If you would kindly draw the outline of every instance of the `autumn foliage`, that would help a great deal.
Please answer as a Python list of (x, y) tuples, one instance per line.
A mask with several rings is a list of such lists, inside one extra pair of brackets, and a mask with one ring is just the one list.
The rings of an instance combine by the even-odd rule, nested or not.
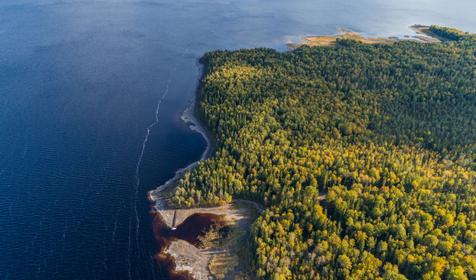
[(216, 154), (185, 175), (176, 190), (173, 201), (183, 207), (215, 205), (229, 202), (234, 198), (251, 199), (268, 207), (254, 224), (252, 231), (252, 247), (257, 277), (268, 279), (476, 279), (476, 39), (472, 35), (446, 28), (432, 27), (433, 31), (449, 39), (441, 44), (424, 44), (412, 42), (400, 42), (390, 45), (365, 45), (352, 41), (342, 40), (332, 47), (304, 47), (284, 53), (268, 49), (210, 52), (201, 59), (206, 69), (198, 97), (200, 114), (217, 140)]

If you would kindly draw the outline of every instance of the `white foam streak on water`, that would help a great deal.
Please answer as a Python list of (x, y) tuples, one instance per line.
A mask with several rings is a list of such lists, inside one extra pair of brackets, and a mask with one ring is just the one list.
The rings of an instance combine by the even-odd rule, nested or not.
[(116, 242), (115, 241), (115, 237), (117, 229), (117, 214), (115, 217), (114, 224), (112, 232), (112, 243)]
[[(174, 66), (172, 70), (166, 83), (165, 89), (159, 99), (158, 99), (154, 116), (154, 121), (147, 127), (141, 149), (136, 166), (135, 173), (134, 198), (134, 212), (136, 223), (136, 231), (135, 235), (136, 239), (136, 245), (138, 250), (140, 249), (139, 242), (139, 235), (140, 221), (137, 206), (138, 195), (140, 183), (140, 170), (142, 162), (152, 129), (159, 124), (159, 114), (161, 105), (169, 93), (172, 80), (172, 75), (176, 70), (178, 65), (178, 61)], [(128, 254), (127, 258), (128, 268), (128, 275), (129, 279), (132, 279), (131, 268), (131, 255), (132, 243), (131, 239), (132, 223), (132, 218), (129, 222), (128, 247)], [(186, 48), (181, 56), (184, 57), (187, 51)], [(155, 279), (155, 273), (154, 276)]]
[(156, 107), (155, 114), (155, 118), (154, 122), (147, 127), (145, 136), (140, 154), (136, 167), (135, 178), (136, 182), (135, 187), (135, 201), (134, 205), (136, 217), (136, 239), (137, 239), (140, 222), (138, 215), (137, 208), (137, 202), (138, 188), (140, 184), (140, 168), (142, 161), (144, 153), (151, 131), (154, 126), (158, 125), (159, 121), (158, 115), (160, 110), (160, 106), (161, 104), (168, 94), (170, 86), (171, 80), (170, 77), (167, 82), (165, 90), (162, 96), (159, 100)]
[[(160, 107), (163, 101), (168, 95), (171, 82), (171, 76), (167, 81), (165, 89), (162, 94), (157, 103), (154, 117), (154, 121), (146, 128), (146, 131), (136, 166), (135, 173), (135, 182), (134, 189), (135, 193), (134, 198), (134, 211), (136, 222), (136, 245), (139, 249), (139, 235), (140, 221), (137, 208), (137, 204), (138, 194), (140, 183), (140, 168), (151, 131), (159, 122), (159, 117)], [(129, 225), (128, 248), (128, 259), (127, 257), (128, 265), (128, 271), (129, 279), (132, 279), (131, 271), (130, 254), (132, 248), (131, 239), (132, 222), (130, 219)]]

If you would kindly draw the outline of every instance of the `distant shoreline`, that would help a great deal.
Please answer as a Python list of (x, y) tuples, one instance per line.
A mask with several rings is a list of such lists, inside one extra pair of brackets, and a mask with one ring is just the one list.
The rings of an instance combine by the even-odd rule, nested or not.
[(410, 26), (410, 29), (414, 31), (417, 35), (412, 36), (422, 42), (429, 43), (439, 43), (443, 41), (444, 41), (444, 39), (430, 31), (430, 26), (429, 26), (417, 24)]
[(373, 38), (371, 37), (365, 37), (358, 32), (348, 30), (344, 28), (340, 28), (336, 35), (305, 36), (300, 43), (288, 43), (287, 46), (292, 50), (304, 45), (312, 47), (323, 47), (334, 46), (338, 40), (353, 40), (363, 44), (371, 45), (380, 44), (392, 44), (401, 41), (412, 41), (422, 43), (438, 43), (443, 40), (438, 36), (429, 31), (430, 26), (416, 24), (409, 27), (416, 34), (412, 36), (405, 36), (405, 38), (393, 37), (384, 38), (380, 37)]

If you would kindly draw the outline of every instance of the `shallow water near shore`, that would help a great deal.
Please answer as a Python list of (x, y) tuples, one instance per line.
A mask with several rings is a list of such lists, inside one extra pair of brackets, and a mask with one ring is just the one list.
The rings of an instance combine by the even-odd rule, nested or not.
[(26, 280), (75, 279), (163, 279), (167, 276), (155, 265), (154, 256), (156, 250), (147, 192), (174, 176), (175, 172), (200, 158), (206, 145), (202, 135), (190, 129), (180, 116), (192, 102), (199, 77), (198, 58), (208, 50), (270, 47), (285, 51), (286, 43), (297, 42), (302, 36), (333, 34), (342, 26), (372, 37), (402, 36), (413, 32), (407, 27), (413, 24), (441, 24), (476, 33), (475, 1), (463, 0), (453, 3), (437, 0), (401, 1), (391, 0), (327, 1), (251, 0), (238, 1), (194, 0), (175, 1), (165, 0), (70, 0), (0, 1), (0, 279)]

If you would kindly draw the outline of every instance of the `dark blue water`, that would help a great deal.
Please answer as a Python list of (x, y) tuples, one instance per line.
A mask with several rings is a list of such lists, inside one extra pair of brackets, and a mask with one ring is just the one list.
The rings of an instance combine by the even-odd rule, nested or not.
[(198, 77), (196, 61), (205, 51), (220, 48), (232, 49), (263, 46), (283, 49), (284, 43), (304, 35), (335, 33), (338, 27), (345, 27), (374, 36), (402, 35), (412, 33), (407, 27), (415, 23), (448, 25), (476, 32), (476, 4), (471, 0), (449, 1), (434, 0), (404, 1), (266, 0), (148, 0), (59, 1), (53, 0), (0, 0), (0, 279), (160, 279), (161, 272), (157, 270), (151, 257), (154, 251), (146, 193), (172, 176), (176, 170), (199, 158), (206, 144), (200, 135), (189, 130), (179, 117), (192, 100)]

